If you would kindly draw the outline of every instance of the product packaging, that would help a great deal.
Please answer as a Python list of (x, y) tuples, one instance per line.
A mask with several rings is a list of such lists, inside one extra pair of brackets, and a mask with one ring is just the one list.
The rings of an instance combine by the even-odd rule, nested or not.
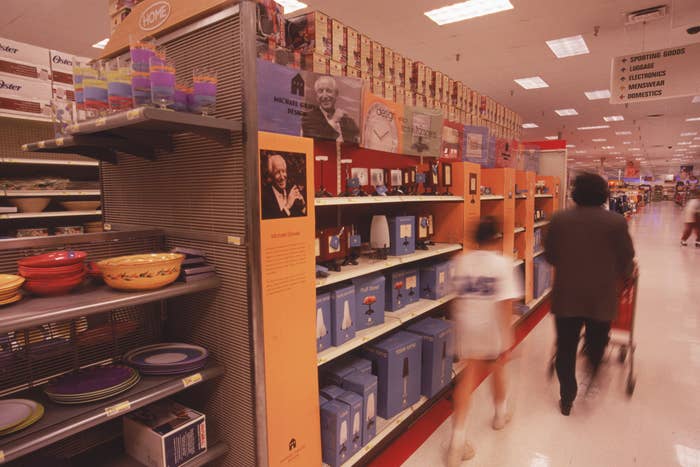
[(405, 98), (406, 98), (405, 94), (405, 90), (403, 87), (397, 86), (399, 87), (395, 87), (395, 101), (400, 104), (405, 104)]
[(350, 406), (340, 401), (333, 400), (322, 405), (320, 409), (321, 418), (322, 454), (322, 461), (332, 467), (340, 467), (351, 456), (350, 451), (350, 429), (351, 425), (350, 416)]
[(434, 109), (435, 107), (435, 101), (433, 97), (429, 96), (425, 96), (425, 107), (429, 109)]
[(451, 104), (451, 93), (454, 82), (449, 76), (443, 74), (443, 86), (442, 84), (443, 91), (442, 100), (444, 103)]
[(207, 443), (205, 415), (169, 400), (163, 400), (142, 408), (123, 417), (123, 432), (125, 449), (128, 455), (142, 464), (154, 467), (176, 467), (182, 465), (206, 451)]
[(371, 78), (373, 67), (373, 41), (369, 37), (364, 35), (360, 35), (360, 50), (361, 62), (360, 67), (364, 79), (365, 73), (369, 73)]
[(340, 386), (336, 385), (328, 385), (320, 388), (320, 395), (330, 400), (334, 400), (336, 399), (345, 392)]
[(384, 48), (380, 43), (373, 41), (372, 44), (372, 64), (373, 78), (379, 79), (383, 81), (385, 76), (384, 49)]
[(326, 56), (329, 59), (332, 55), (332, 25), (330, 19), (325, 14), (318, 12), (311, 12), (287, 20), (287, 24), (286, 45), (292, 50), (298, 51), (304, 54), (315, 53)]
[(415, 233), (414, 228), (415, 220), (415, 216), (398, 216), (389, 219), (390, 241), (389, 255), (397, 256), (411, 254), (415, 252)]
[(346, 69), (346, 76), (351, 77), (357, 78), (361, 78), (362, 77), (360, 69), (349, 66), (347, 66)]
[(414, 68), (414, 62), (410, 58), (404, 57), (404, 87), (406, 92), (415, 92), (415, 84), (413, 72)]
[(345, 378), (342, 385), (343, 389), (353, 392), (359, 395), (363, 398), (362, 421), (362, 445), (365, 446), (376, 434), (377, 398), (378, 400), (378, 379), (376, 375), (362, 372), (354, 372)]
[(431, 84), (432, 91), (432, 96), (436, 102), (441, 102), (443, 95), (443, 74), (439, 71), (435, 71), (432, 73)]
[(384, 50), (384, 60), (385, 76), (384, 78), (387, 83), (394, 84), (395, 75), (394, 60), (394, 54), (393, 50), (385, 47)]
[(397, 87), (406, 87), (406, 72), (404, 63), (404, 59), (402, 55), (394, 51), (394, 85)]
[(382, 79), (374, 77), (371, 81), (371, 90), (374, 95), (384, 98), (385, 87), (385, 83)]
[(451, 381), (452, 368), (454, 352), (454, 330), (451, 321), (432, 318), (426, 318), (408, 326), (406, 331), (422, 336), (422, 367), (421, 394), (429, 398), (433, 397)]
[(422, 95), (426, 95), (426, 74), (426, 69), (425, 65), (421, 62), (413, 62), (412, 79), (412, 91), (417, 94)]
[(346, 404), (350, 407), (349, 416), (350, 424), (349, 443), (348, 443), (350, 452), (349, 455), (352, 456), (362, 448), (362, 424), (363, 400), (362, 396), (353, 392), (347, 391), (336, 399), (338, 401)]
[(43, 119), (48, 121), (51, 117), (51, 102), (53, 91), (50, 82), (39, 81), (32, 79), (27, 79), (14, 75), (0, 73), (0, 113), (20, 117), (29, 117), (37, 119)]
[(317, 327), (316, 331), (317, 343), (317, 353), (331, 346), (331, 294), (329, 293), (323, 293), (316, 296), (316, 315)]
[(340, 359), (340, 361), (334, 362), (323, 367), (320, 373), (321, 384), (328, 386), (332, 385), (341, 386), (345, 378), (358, 370), (348, 359)]
[(351, 365), (358, 371), (362, 373), (371, 374), (372, 363), (368, 359), (357, 356), (352, 356), (347, 359), (347, 364)]
[(405, 294), (407, 299), (407, 304), (418, 302), (420, 299), (420, 273), (418, 267), (411, 267), (402, 270), (404, 277), (404, 286), (406, 290)]
[(355, 305), (356, 321), (356, 330), (365, 329), (369, 327), (384, 323), (385, 299), (385, 279), (383, 275), (374, 274), (353, 279), (353, 284), (355, 288), (356, 306)]
[(417, 107), (426, 107), (427, 105), (427, 100), (425, 95), (419, 94), (416, 93), (414, 96), (412, 105), (416, 106)]
[(340, 77), (345, 76), (346, 72), (346, 70), (345, 72), (346, 67), (343, 63), (332, 60), (330, 60), (329, 65), (330, 76), (331, 75)]
[(325, 74), (330, 74), (330, 61), (327, 56), (315, 53), (309, 54), (303, 54), (301, 57), (301, 69), (307, 71), (311, 71), (316, 73)]
[(351, 28), (346, 27), (347, 47), (347, 64), (349, 67), (353, 67), (360, 70), (362, 61), (360, 43), (360, 36), (357, 31)]
[(333, 19), (331, 20), (332, 38), (332, 52), (331, 59), (342, 64), (347, 64), (348, 55), (347, 54), (347, 32), (344, 24), (337, 20)]
[(390, 101), (391, 101), (395, 102), (396, 98), (395, 93), (395, 88), (393, 83), (391, 82), (386, 81), (384, 84), (384, 98)]
[(331, 322), (332, 328), (331, 335), (332, 345), (337, 346), (342, 344), (355, 337), (355, 287), (352, 285), (342, 287), (331, 292)]
[(323, 404), (330, 401), (330, 399), (328, 399), (325, 397), (321, 395), (319, 395), (319, 401), (320, 405), (324, 405)]
[(50, 73), (49, 52), (47, 49), (4, 38), (0, 38), (0, 70), (4, 73), (25, 79), (37, 79), (47, 83), (51, 80)]
[(421, 267), (420, 274), (421, 298), (436, 300), (445, 296), (448, 292), (448, 262), (441, 262), (431, 265)]
[(408, 299), (405, 287), (405, 272), (400, 270), (392, 270), (386, 274), (386, 305), (387, 311), (395, 312), (403, 308), (408, 303)]
[(389, 419), (408, 407), (417, 402), (420, 397), (421, 375), (421, 337), (405, 331), (400, 331), (388, 337), (367, 345), (363, 349), (363, 354), (373, 362), (378, 380), (378, 396), (377, 413), (381, 418)]

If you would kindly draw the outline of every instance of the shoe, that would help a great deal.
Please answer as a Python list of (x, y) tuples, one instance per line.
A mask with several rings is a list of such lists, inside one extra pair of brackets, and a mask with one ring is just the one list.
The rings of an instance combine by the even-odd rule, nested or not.
[(681, 246), (687, 246), (687, 241), (685, 241), (681, 240)]
[(572, 402), (566, 402), (562, 400), (560, 400), (559, 404), (562, 415), (567, 416), (569, 416), (572, 408)]
[(447, 458), (447, 467), (459, 467), (463, 461), (471, 460), (475, 455), (475, 451), (470, 443), (466, 442), (462, 449), (451, 446), (448, 451)]
[(493, 420), (492, 427), (495, 430), (502, 430), (506, 424), (510, 422), (512, 418), (512, 412), (507, 411), (506, 413), (501, 415), (497, 414), (495, 415)]

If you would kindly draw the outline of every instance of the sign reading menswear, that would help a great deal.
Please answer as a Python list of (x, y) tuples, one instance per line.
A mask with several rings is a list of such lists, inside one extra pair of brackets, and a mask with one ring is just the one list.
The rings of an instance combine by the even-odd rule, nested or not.
[(629, 103), (696, 95), (700, 92), (700, 43), (618, 57), (613, 59), (611, 77), (611, 91), (610, 104), (616, 104)]

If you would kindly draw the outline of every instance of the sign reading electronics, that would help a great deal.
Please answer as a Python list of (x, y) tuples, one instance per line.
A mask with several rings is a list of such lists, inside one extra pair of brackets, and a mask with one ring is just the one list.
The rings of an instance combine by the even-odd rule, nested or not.
[(142, 12), (139, 18), (139, 26), (142, 31), (151, 31), (157, 29), (165, 23), (169, 17), (171, 12), (171, 6), (169, 2), (164, 0), (156, 2)]
[(700, 44), (692, 44), (684, 46), (659, 50), (614, 58), (612, 63), (610, 103), (615, 104), (627, 103), (697, 95), (700, 91), (700, 82), (697, 78), (700, 73)]

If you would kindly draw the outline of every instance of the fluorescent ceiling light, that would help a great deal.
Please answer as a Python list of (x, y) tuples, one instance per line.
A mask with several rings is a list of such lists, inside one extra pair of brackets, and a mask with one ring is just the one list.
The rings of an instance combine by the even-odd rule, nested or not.
[(578, 115), (578, 113), (575, 109), (571, 108), (567, 109), (559, 109), (554, 111), (560, 116), (571, 116)]
[(700, 103), (700, 96), (695, 96), (692, 101), (692, 103)]
[(685, 121), (689, 122), (696, 121), (700, 121), (700, 117), (693, 117), (689, 118), (685, 118), (687, 119)]
[(574, 152), (577, 154), (584, 154), (588, 151), (584, 150), (578, 150)]
[(584, 54), (588, 54), (589, 50), (585, 41), (581, 35), (568, 37), (554, 40), (546, 41), (546, 43), (552, 51), (558, 58), (562, 58)]
[(615, 152), (613, 152), (607, 153), (611, 155), (621, 154), (621, 152), (617, 151)]
[(687, 132), (679, 134), (682, 137), (686, 137), (693, 136), (697, 135), (697, 132)]
[(693, 144), (689, 141), (685, 141), (683, 142), (678, 142), (677, 145), (682, 146), (689, 145)]
[(624, 119), (624, 117), (620, 115), (616, 115), (612, 116), (607, 116), (603, 117), (606, 122), (623, 121)]
[(93, 48), (102, 49), (104, 49), (108, 43), (110, 39), (111, 38), (106, 38), (92, 45)]
[(567, 143), (566, 148), (574, 148), (577, 146), (573, 144), (568, 144)]
[(608, 140), (604, 138), (596, 138), (591, 140), (594, 142), (605, 142)]
[(307, 4), (300, 2), (296, 0), (277, 0), (277, 4), (278, 3), (283, 6), (284, 10), (284, 14), (289, 14), (301, 9), (307, 8)]
[(614, 149), (615, 146), (602, 146), (601, 148), (604, 150)]
[(558, 138), (558, 136), (545, 136), (545, 139), (548, 140), (557, 140)]
[(630, 135), (633, 133), (630, 131), (616, 131), (615, 134), (619, 136), (624, 135)]
[(610, 98), (610, 91), (608, 90), (598, 90), (594, 91), (590, 91), (584, 92), (584, 93), (589, 100), (593, 100), (604, 99)]
[(468, 0), (425, 12), (426, 16), (439, 25), (443, 25), (509, 10), (514, 8), (509, 0)]
[(523, 125), (522, 123), (522, 128), (530, 129), (531, 128), (538, 128), (539, 126), (535, 123), (524, 123)]
[(639, 151), (642, 149), (638, 148), (628, 148), (629, 151)]
[(525, 89), (529, 90), (530, 89), (545, 88), (550, 86), (542, 79), (538, 76), (533, 77), (523, 78), (513, 80)]
[(625, 145), (629, 145), (633, 143), (630, 141), (624, 141), (623, 144)]
[(696, 145), (690, 145), (689, 148), (699, 148), (700, 146), (700, 145), (694, 144)]
[(576, 129), (581, 130), (587, 130), (606, 129), (611, 127), (608, 125), (598, 125), (596, 126), (591, 126), (579, 127)]

